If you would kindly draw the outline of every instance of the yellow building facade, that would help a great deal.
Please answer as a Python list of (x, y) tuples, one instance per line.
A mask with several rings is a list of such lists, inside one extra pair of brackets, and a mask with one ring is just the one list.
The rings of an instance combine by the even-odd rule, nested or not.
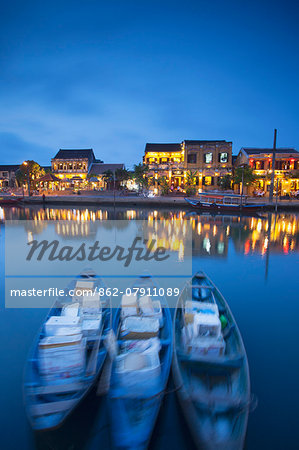
[[(299, 155), (298, 151), (292, 148), (279, 148), (276, 150), (275, 161), (275, 166), (274, 193), (282, 196), (287, 195), (293, 195), (299, 192)], [(253, 173), (258, 177), (254, 185), (251, 189), (252, 191), (257, 190), (265, 195), (268, 195), (270, 189), (272, 172), (272, 160), (273, 150), (268, 148), (241, 148), (236, 160), (235, 165), (237, 167), (244, 164), (248, 165), (253, 169)]]
[(180, 143), (165, 144), (157, 143), (150, 143), (146, 144), (143, 163), (147, 165), (149, 169), (148, 176), (151, 185), (158, 191), (158, 182), (160, 177), (165, 177), (170, 187), (174, 189), (180, 188), (184, 188), (188, 171), (195, 173), (195, 182), (198, 190), (211, 190), (217, 188), (219, 178), (223, 176), (232, 174), (232, 143), (224, 140), (213, 141), (199, 140), (193, 141), (189, 140), (185, 140)]

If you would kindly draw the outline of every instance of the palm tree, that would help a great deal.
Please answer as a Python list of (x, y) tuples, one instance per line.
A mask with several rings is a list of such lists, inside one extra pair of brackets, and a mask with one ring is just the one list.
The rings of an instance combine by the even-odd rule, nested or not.
[(198, 174), (198, 172), (196, 171), (188, 170), (186, 173), (185, 188), (186, 194), (188, 197), (196, 194), (196, 178)]
[(142, 190), (146, 187), (148, 186), (148, 178), (145, 176), (147, 175), (149, 170), (148, 166), (141, 163), (137, 164), (139, 165), (134, 165), (134, 169), (133, 176), (136, 182)]
[(103, 180), (107, 183), (107, 187), (109, 188), (111, 187), (111, 183), (115, 180), (115, 176), (112, 170), (108, 169), (108, 170), (104, 172), (102, 176)]

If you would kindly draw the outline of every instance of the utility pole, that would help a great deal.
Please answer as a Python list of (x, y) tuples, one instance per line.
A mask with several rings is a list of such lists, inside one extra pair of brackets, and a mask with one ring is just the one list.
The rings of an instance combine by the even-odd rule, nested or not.
[(274, 129), (274, 141), (273, 146), (272, 161), (272, 165), (271, 182), (269, 196), (269, 203), (272, 203), (273, 199), (274, 184), (275, 172), (275, 165), (276, 149), (276, 145), (277, 129)]

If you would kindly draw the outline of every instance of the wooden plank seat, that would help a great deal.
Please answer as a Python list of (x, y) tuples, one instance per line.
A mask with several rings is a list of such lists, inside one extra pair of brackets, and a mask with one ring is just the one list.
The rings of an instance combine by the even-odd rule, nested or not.
[(235, 397), (230, 393), (222, 395), (215, 395), (212, 393), (199, 392), (193, 391), (190, 395), (192, 401), (198, 402), (202, 408), (206, 409), (221, 410), (238, 409), (244, 407), (247, 403), (243, 397), (238, 395)]
[(65, 411), (73, 407), (78, 401), (78, 399), (71, 399), (69, 400), (64, 400), (55, 402), (51, 402), (36, 404), (30, 406), (30, 412), (32, 416), (42, 416), (44, 415), (57, 413)]
[(221, 357), (212, 359), (206, 356), (197, 356), (189, 355), (180, 352), (178, 355), (181, 362), (185, 362), (188, 363), (193, 364), (196, 370), (207, 370), (208, 365), (209, 366), (221, 369), (225, 369), (229, 370), (240, 369), (244, 362), (244, 356), (236, 354), (236, 355), (229, 357)]
[(50, 385), (45, 385), (41, 386), (41, 385), (34, 387), (29, 388), (27, 391), (29, 395), (37, 395), (56, 394), (64, 393), (73, 392), (85, 389), (86, 385), (83, 383), (79, 382), (75, 382), (75, 383), (64, 384)]

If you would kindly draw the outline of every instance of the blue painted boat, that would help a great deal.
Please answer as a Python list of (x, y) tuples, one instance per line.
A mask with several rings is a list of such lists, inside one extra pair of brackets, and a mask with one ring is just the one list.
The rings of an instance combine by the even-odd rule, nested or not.
[[(159, 296), (154, 299), (160, 301), (162, 308), (163, 326), (159, 329), (159, 336), (161, 347), (159, 354), (160, 362), (160, 373), (155, 381), (154, 385), (150, 382), (143, 383), (141, 388), (138, 389), (138, 379), (135, 385), (121, 386), (118, 381), (115, 368), (115, 362), (113, 363), (110, 389), (108, 394), (110, 414), (111, 430), (115, 448), (124, 449), (142, 449), (147, 448), (159, 411), (168, 380), (171, 366), (173, 346), (172, 341), (172, 324), (171, 315), (165, 297)], [(157, 286), (150, 276), (140, 277), (132, 287), (140, 287), (152, 289)], [(121, 308), (117, 308), (113, 326), (117, 338), (118, 346), (122, 343), (120, 334), (121, 314)]]
[[(44, 325), (51, 316), (60, 316), (63, 307), (72, 303), (72, 298), (68, 295), (61, 304), (58, 299), (49, 312), (34, 343), (25, 367), (24, 386), (23, 391), (26, 411), (30, 424), (34, 430), (47, 430), (58, 428), (80, 403), (94, 385), (98, 378), (104, 363), (107, 353), (104, 343), (105, 337), (107, 333), (111, 328), (112, 323), (111, 318), (111, 306), (110, 297), (101, 296), (102, 318), (101, 325), (98, 331), (95, 335), (85, 337), (86, 342), (85, 351), (85, 367), (83, 371), (80, 375), (67, 377), (53, 381), (45, 380), (40, 372), (39, 359), (39, 346), (40, 342), (45, 336), (45, 329)], [(77, 281), (93, 281), (95, 287), (100, 288), (105, 286), (102, 280), (96, 276), (94, 271), (86, 270), (70, 283), (66, 290), (74, 289)]]
[[(186, 286), (179, 297), (174, 319), (174, 338), (173, 375), (178, 397), (194, 440), (198, 448), (209, 450), (239, 450), (243, 448), (246, 434), (249, 410), (251, 405), (249, 367), (245, 349), (239, 329), (226, 301), (214, 284), (203, 272), (198, 272)], [(225, 341), (225, 351), (221, 354), (214, 353), (214, 349), (209, 353), (204, 354), (193, 350), (191, 341), (184, 339), (189, 320), (193, 325), (192, 318), (185, 312), (190, 310), (186, 308), (186, 301), (193, 301), (192, 307), (199, 307), (203, 303), (217, 306), (222, 324), (221, 342)]]

